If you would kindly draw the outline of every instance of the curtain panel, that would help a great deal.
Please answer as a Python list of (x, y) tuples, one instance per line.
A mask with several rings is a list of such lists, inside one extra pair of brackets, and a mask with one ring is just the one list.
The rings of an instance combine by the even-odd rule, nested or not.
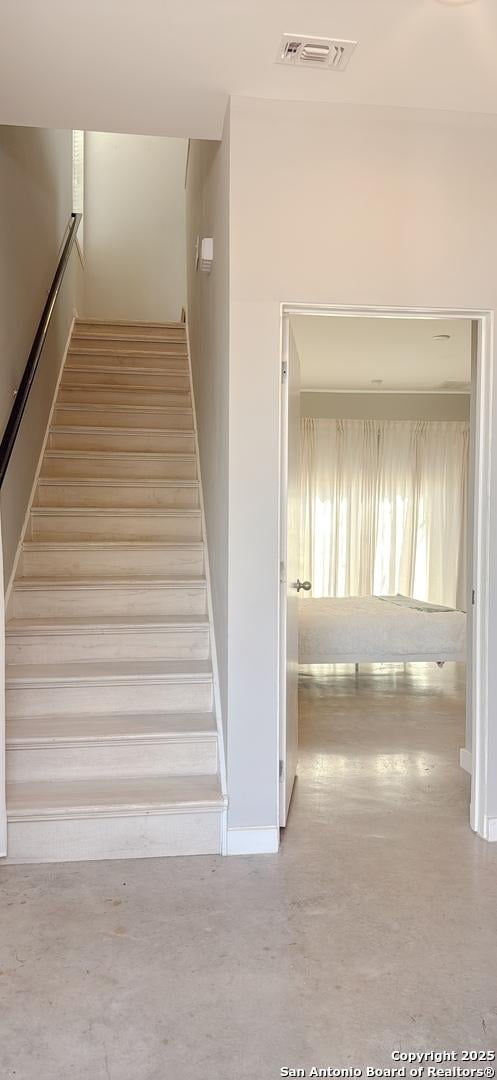
[(401, 593), (432, 602), (466, 609), (467, 510), (469, 423), (456, 421), (440, 422), (304, 419), (302, 423), (301, 578), (312, 580), (312, 596), (376, 595)]

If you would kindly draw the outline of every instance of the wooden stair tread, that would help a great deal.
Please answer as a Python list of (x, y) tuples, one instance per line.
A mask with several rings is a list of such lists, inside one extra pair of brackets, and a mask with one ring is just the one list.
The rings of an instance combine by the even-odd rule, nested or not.
[(127, 778), (117, 779), (113, 777), (96, 780), (30, 782), (7, 785), (8, 816), (10, 820), (43, 816), (58, 817), (99, 814), (103, 812), (149, 812), (180, 808), (195, 810), (221, 808), (225, 802), (220, 790), (219, 780), (215, 775), (201, 776), (150, 777)]
[(31, 511), (32, 516), (87, 516), (96, 514), (100, 517), (106, 516), (133, 515), (139, 511), (140, 517), (180, 517), (185, 516), (199, 518), (203, 515), (199, 508), (128, 507), (75, 506), (32, 506)]
[(14, 589), (39, 588), (45, 590), (49, 588), (58, 588), (99, 589), (113, 587), (121, 589), (147, 587), (152, 584), (156, 587), (187, 588), (206, 588), (206, 580), (205, 575), (200, 576), (191, 575), (187, 577), (170, 575), (166, 577), (160, 577), (155, 574), (151, 575), (135, 575), (124, 578), (120, 577), (83, 577), (77, 578), (37, 577), (15, 578)]
[(161, 329), (173, 328), (186, 330), (186, 323), (180, 320), (176, 321), (155, 321), (133, 320), (111, 319), (101, 319), (94, 317), (85, 318), (79, 316), (75, 318), (75, 327), (90, 326), (96, 325), (102, 327), (111, 327), (115, 326), (122, 327), (154, 327)]
[(65, 410), (63, 411), (91, 410), (95, 412), (122, 412), (132, 414), (138, 412), (146, 412), (163, 414), (178, 413), (191, 413), (192, 410), (191, 405), (146, 405), (119, 403), (107, 403), (97, 402), (93, 403), (87, 402), (63, 402), (58, 399), (56, 407)]
[[(103, 364), (96, 367), (90, 365), (72, 363), (65, 369), (65, 373), (77, 373), (100, 376), (101, 374), (118, 375), (134, 375), (138, 374), (153, 377), (159, 376), (162, 380), (170, 376), (189, 379), (188, 368), (169, 368), (163, 371), (157, 368), (148, 368), (143, 365), (138, 366), (132, 365), (127, 366), (121, 365), (117, 368), (108, 364)], [(116, 384), (110, 384), (114, 387)]]
[[(155, 461), (177, 459), (186, 459), (190, 461), (196, 459), (196, 453), (184, 451), (139, 451), (72, 449), (57, 449), (51, 448), (46, 450), (45, 457), (56, 459), (88, 458), (92, 460), (104, 457), (110, 461), (114, 459), (130, 461), (135, 458), (147, 461), (151, 460)], [(64, 432), (65, 429), (59, 428), (58, 433)], [(44, 481), (47, 477), (41, 475), (40, 479)], [(79, 434), (84, 429), (78, 429)], [(179, 432), (175, 434), (184, 434), (184, 432)]]
[(115, 342), (125, 345), (138, 343), (140, 345), (151, 343), (159, 348), (164, 345), (176, 345), (186, 346), (186, 336), (182, 331), (172, 329), (161, 334), (147, 334), (136, 332), (117, 333), (110, 328), (106, 330), (89, 329), (84, 331), (76, 327), (71, 340), (71, 347), (81, 342), (96, 342), (100, 343)]
[(131, 538), (118, 540), (107, 540), (103, 539), (93, 540), (76, 539), (70, 540), (26, 540), (23, 544), (23, 550), (34, 552), (55, 551), (101, 550), (130, 551), (157, 551), (175, 549), (201, 551), (204, 547), (204, 542), (200, 540), (145, 540)]
[[(93, 407), (117, 408), (126, 407), (130, 404), (134, 407), (155, 412), (160, 408), (169, 408), (182, 411), (191, 411), (191, 397), (189, 389), (174, 387), (169, 388), (165, 387), (135, 385), (119, 386), (104, 384), (95, 385), (71, 384), (60, 387), (63, 396), (59, 396), (58, 403), (61, 408), (70, 405), (83, 405)], [(108, 401), (99, 399), (100, 394), (114, 394), (119, 395), (127, 394), (137, 399), (134, 403), (127, 400)], [(141, 393), (145, 395), (153, 395), (154, 399), (153, 405), (146, 400), (138, 401)], [(159, 403), (162, 396), (170, 399), (165, 406)], [(80, 400), (77, 396), (80, 392), (85, 396)]]
[[(126, 437), (138, 437), (144, 434), (164, 435), (191, 439), (194, 434), (194, 430), (168, 428), (163, 431), (161, 429), (110, 427), (97, 427), (89, 425), (64, 425), (52, 424), (50, 431), (55, 434), (79, 435), (84, 434), (100, 436), (104, 435), (113, 436), (118, 435)], [(48, 448), (47, 453), (57, 452), (64, 453), (89, 453), (100, 454), (104, 451), (69, 451), (53, 451)], [(147, 451), (132, 451), (131, 453), (143, 454)], [(109, 453), (128, 453), (124, 451), (109, 451)], [(176, 456), (176, 452), (168, 452), (168, 453)]]
[(216, 737), (217, 731), (214, 713), (154, 713), (132, 714), (107, 713), (103, 715), (85, 714), (74, 714), (62, 716), (23, 717), (7, 720), (7, 747), (21, 749), (51, 746), (55, 743), (74, 745), (97, 741), (101, 743), (147, 739), (193, 739), (199, 736)]
[(94, 630), (100, 632), (120, 630), (126, 630), (193, 629), (204, 629), (209, 627), (209, 620), (207, 615), (159, 616), (96, 616), (52, 617), (32, 619), (26, 618), (11, 618), (6, 624), (6, 634), (11, 635), (18, 635), (36, 633), (49, 634), (63, 631), (68, 634), (88, 630)]
[(83, 487), (87, 486), (122, 487), (138, 487), (142, 488), (155, 487), (168, 489), (180, 487), (191, 488), (199, 488), (200, 483), (199, 479), (146, 478), (120, 477), (122, 478), (96, 477), (40, 476), (38, 484), (44, 487), (58, 486), (70, 486)]
[(75, 663), (7, 665), (5, 682), (7, 688), (15, 686), (37, 686), (67, 683), (76, 684), (92, 682), (97, 684), (110, 682), (127, 683), (143, 680), (147, 681), (186, 680), (190, 682), (210, 680), (212, 676), (212, 666), (210, 661), (188, 659), (190, 660), (166, 660), (110, 661), (84, 661)]
[(102, 340), (113, 339), (118, 339), (125, 342), (133, 341), (176, 342), (187, 342), (184, 327), (164, 327), (163, 333), (142, 333), (136, 323), (134, 329), (129, 329), (132, 324), (126, 324), (128, 328), (125, 333), (117, 333), (111, 324), (95, 329), (89, 326), (85, 330), (80, 324), (76, 323), (72, 336), (72, 341), (90, 338), (97, 338)]
[[(145, 353), (150, 352), (167, 354), (167, 347), (176, 346), (186, 352), (186, 340), (183, 335), (171, 333), (163, 336), (159, 335), (101, 333), (93, 332), (72, 334), (71, 350), (77, 351), (79, 344), (98, 347), (111, 345), (117, 351), (121, 346), (123, 352), (136, 350)], [(145, 346), (151, 346), (150, 350)]]
[(174, 358), (187, 360), (186, 339), (173, 336), (166, 337), (131, 335), (98, 334), (92, 333), (74, 335), (68, 352), (68, 356), (77, 355), (90, 355), (137, 357), (144, 358), (150, 356), (155, 359)]
[(179, 331), (186, 334), (186, 326), (185, 322), (176, 320), (158, 321), (115, 319), (102, 319), (91, 317), (78, 317), (75, 319), (74, 328), (74, 332), (78, 332), (82, 329), (96, 327), (105, 332), (117, 327), (121, 330), (128, 328), (145, 328), (149, 330), (155, 330), (166, 332), (170, 330)]
[[(76, 340), (75, 345), (68, 350), (68, 356), (85, 356), (122, 359), (136, 360), (151, 359), (160, 361), (185, 360), (185, 371), (187, 371), (187, 359), (186, 342), (180, 341), (166, 341), (163, 343), (170, 347), (166, 350), (157, 348), (153, 350), (139, 348), (140, 343), (136, 343), (136, 347), (132, 349), (119, 349), (118, 338), (108, 339), (103, 338), (99, 339), (99, 348), (90, 348), (84, 343), (95, 339), (81, 337)], [(178, 349), (171, 349), (172, 345), (177, 345)], [(106, 341), (111, 344), (106, 345)]]
[[(135, 393), (152, 390), (158, 395), (163, 393), (189, 396), (190, 392), (189, 387), (165, 387), (162, 382), (155, 387), (148, 384), (135, 383), (124, 385), (103, 382), (93, 383), (89, 380), (81, 382), (72, 381), (66, 384), (63, 379), (60, 388), (65, 391), (90, 390), (97, 392), (104, 390), (117, 392), (124, 390)], [(187, 378), (182, 372), (173, 373), (169, 371), (165, 373), (160, 373), (162, 378), (173, 375)], [(100, 376), (103, 370), (100, 366), (98, 369), (85, 369), (89, 374)], [(112, 372), (121, 376), (127, 370), (122, 368), (117, 372)], [(66, 370), (72, 373), (80, 369), (72, 367)], [(149, 372), (148, 374), (157, 374), (157, 372)], [(141, 375), (144, 369), (139, 369)], [(132, 373), (136, 374), (136, 368)]]

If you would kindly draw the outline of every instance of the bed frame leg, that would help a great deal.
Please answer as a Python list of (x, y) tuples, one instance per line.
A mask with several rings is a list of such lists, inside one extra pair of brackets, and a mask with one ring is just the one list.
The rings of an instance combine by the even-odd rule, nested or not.
[(355, 673), (358, 674), (359, 672), (359, 663), (356, 662), (355, 665)]

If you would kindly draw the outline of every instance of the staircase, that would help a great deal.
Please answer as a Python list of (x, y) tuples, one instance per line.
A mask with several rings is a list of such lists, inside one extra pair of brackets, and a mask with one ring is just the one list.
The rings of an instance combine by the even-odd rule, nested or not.
[(9, 602), (6, 632), (6, 667), (8, 862), (34, 862), (220, 853), (224, 803), (219, 774), (219, 735), (215, 712), (206, 559), (188, 352), (184, 324), (129, 324), (76, 321), (53, 413), (41, 470)]

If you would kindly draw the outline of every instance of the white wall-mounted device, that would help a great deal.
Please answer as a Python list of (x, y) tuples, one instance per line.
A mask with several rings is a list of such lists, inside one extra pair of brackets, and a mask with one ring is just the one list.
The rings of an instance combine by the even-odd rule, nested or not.
[(210, 273), (213, 263), (213, 237), (201, 239), (199, 267), (201, 271), (206, 273)]

